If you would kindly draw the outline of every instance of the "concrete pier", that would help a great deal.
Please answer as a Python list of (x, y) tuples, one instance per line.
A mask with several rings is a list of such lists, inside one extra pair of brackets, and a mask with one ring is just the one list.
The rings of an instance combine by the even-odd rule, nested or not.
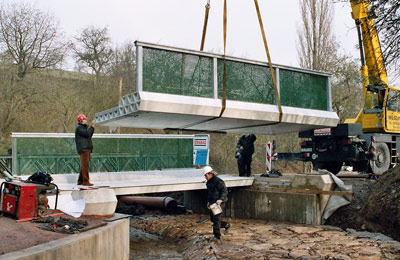
[[(351, 194), (351, 192), (338, 192), (332, 191), (335, 184), (329, 175), (318, 174), (306, 175), (296, 174), (293, 179), (264, 178), (262, 181), (259, 177), (251, 187), (238, 187), (229, 189), (228, 201), (225, 206), (224, 213), (225, 217), (251, 219), (259, 219), (271, 221), (318, 225), (322, 224), (322, 217), (324, 210), (331, 195)], [(209, 210), (206, 207), (206, 201), (207, 195), (206, 191), (186, 191), (184, 198), (185, 206), (197, 213), (208, 214)]]

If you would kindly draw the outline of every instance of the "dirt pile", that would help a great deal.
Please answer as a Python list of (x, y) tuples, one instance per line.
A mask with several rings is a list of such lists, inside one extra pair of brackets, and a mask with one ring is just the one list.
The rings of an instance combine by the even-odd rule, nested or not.
[(373, 186), (368, 200), (361, 211), (361, 216), (364, 220), (364, 224), (367, 229), (374, 232), (379, 232), (387, 235), (399, 241), (400, 241), (400, 167), (396, 167), (382, 176)]
[(358, 230), (365, 230), (384, 234), (400, 241), (400, 167), (396, 167), (386, 173), (376, 181), (364, 180), (366, 181), (348, 181), (345, 183), (353, 186), (354, 197), (350, 204), (337, 210), (328, 220), (326, 224), (340, 227), (343, 229), (352, 228)]

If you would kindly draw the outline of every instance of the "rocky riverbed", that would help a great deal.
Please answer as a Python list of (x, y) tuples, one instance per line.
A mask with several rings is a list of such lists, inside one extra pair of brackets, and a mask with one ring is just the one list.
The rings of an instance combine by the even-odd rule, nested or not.
[(131, 220), (131, 259), (274, 259), (383, 259), (400, 259), (400, 243), (380, 233), (360, 232), (353, 229), (344, 230), (333, 226), (316, 226), (275, 223), (257, 220), (227, 219), (233, 224), (228, 234), (222, 236), (221, 241), (215, 242), (211, 240), (212, 234), (212, 223), (206, 220), (209, 216), (192, 214), (182, 215), (166, 215), (158, 214), (135, 217)]

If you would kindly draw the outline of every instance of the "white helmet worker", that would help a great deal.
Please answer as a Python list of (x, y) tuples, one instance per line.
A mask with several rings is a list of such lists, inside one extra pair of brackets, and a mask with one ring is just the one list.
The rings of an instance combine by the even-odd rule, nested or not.
[(212, 167), (208, 166), (204, 166), (206, 167), (203, 167), (203, 174), (210, 173), (208, 172), (213, 172), (213, 171)]

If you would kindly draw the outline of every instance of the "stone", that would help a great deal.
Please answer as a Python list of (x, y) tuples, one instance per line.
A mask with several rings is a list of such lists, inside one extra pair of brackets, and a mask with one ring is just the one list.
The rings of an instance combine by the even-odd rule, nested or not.
[(297, 250), (292, 250), (289, 254), (289, 256), (294, 258), (296, 259), (300, 258), (300, 259), (304, 257), (304, 258), (309, 259), (307, 258), (311, 256), (310, 255), (307, 250), (301, 250), (295, 249)]
[(273, 245), (269, 243), (265, 243), (261, 244), (254, 244), (251, 246), (249, 247), (252, 248), (254, 250), (262, 250), (262, 251), (270, 249), (274, 246)]
[(316, 228), (304, 226), (291, 226), (293, 227), (289, 227), (288, 229), (298, 234), (306, 233), (307, 234), (311, 234), (316, 233), (322, 231), (322, 229), (320, 228)]
[(269, 242), (270, 243), (274, 245), (281, 245), (289, 243), (290, 241), (289, 239), (281, 238), (277, 238), (273, 239), (270, 239)]
[(380, 248), (372, 247), (366, 246), (368, 247), (363, 247), (361, 248), (359, 253), (361, 254), (359, 255), (364, 255), (369, 256), (373, 255), (374, 256), (381, 256), (381, 252)]

